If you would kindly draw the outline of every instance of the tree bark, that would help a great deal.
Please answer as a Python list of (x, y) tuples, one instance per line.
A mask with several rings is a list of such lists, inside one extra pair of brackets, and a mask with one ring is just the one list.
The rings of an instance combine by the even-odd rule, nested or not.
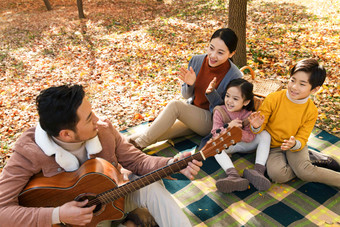
[(77, 0), (77, 4), (79, 17), (80, 19), (85, 18), (85, 16), (83, 10), (83, 4), (82, 0)]
[(48, 11), (52, 10), (51, 4), (50, 4), (49, 0), (43, 0)]
[(247, 6), (247, 0), (229, 0), (229, 6), (228, 23), (228, 27), (232, 29), (236, 34), (238, 38), (238, 43), (236, 51), (236, 53), (233, 57), (233, 60), (235, 64), (239, 67), (245, 66), (247, 64), (246, 47), (246, 28)]

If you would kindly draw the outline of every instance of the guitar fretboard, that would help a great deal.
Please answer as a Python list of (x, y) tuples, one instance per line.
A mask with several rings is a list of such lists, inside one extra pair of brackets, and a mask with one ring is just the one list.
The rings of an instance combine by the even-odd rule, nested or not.
[(148, 185), (168, 176), (174, 173), (176, 173), (183, 169), (187, 167), (188, 163), (194, 159), (201, 161), (203, 160), (202, 154), (198, 152), (190, 156), (175, 162), (169, 165), (156, 170), (140, 177), (123, 185), (97, 195), (95, 199), (90, 200), (87, 205), (88, 206), (96, 205), (101, 204), (106, 204), (114, 201), (122, 197), (124, 197), (128, 194)]
[(118, 199), (124, 197), (128, 194), (148, 185), (179, 171), (187, 167), (188, 163), (193, 160), (203, 161), (203, 159), (213, 156), (221, 152), (221, 150), (226, 149), (231, 145), (241, 140), (242, 134), (241, 128), (234, 127), (224, 132), (220, 133), (219, 136), (208, 141), (206, 145), (199, 152), (161, 168), (140, 177), (123, 185), (114, 188), (99, 194), (88, 202), (87, 206), (106, 204), (113, 202)]

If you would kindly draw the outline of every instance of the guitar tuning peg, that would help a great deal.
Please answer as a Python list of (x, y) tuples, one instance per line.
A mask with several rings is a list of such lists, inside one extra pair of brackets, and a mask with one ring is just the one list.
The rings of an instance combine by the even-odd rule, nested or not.
[(235, 141), (233, 140), (230, 141), (232, 142), (230, 143), (235, 144)]
[(224, 141), (223, 137), (218, 138), (221, 140), (219, 141)]
[(223, 145), (224, 148), (228, 148), (228, 145), (226, 144)]
[(222, 152), (218, 149), (216, 149), (216, 153), (218, 154)]
[(228, 134), (226, 135), (231, 136), (231, 133), (229, 132), (226, 133)]
[(211, 145), (216, 146), (216, 143), (214, 142), (211, 143), (213, 144)]

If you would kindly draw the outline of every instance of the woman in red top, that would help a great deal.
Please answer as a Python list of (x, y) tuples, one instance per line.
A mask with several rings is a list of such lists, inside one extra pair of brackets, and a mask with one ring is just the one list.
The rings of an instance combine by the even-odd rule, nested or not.
[(203, 136), (209, 133), (212, 127), (212, 111), (215, 106), (223, 103), (227, 86), (231, 80), (242, 77), (241, 71), (234, 65), (230, 59), (235, 53), (238, 39), (235, 33), (230, 28), (224, 28), (216, 30), (210, 39), (207, 54), (194, 56), (189, 63), (188, 69), (184, 68), (180, 68), (179, 77), (183, 82), (181, 91), (183, 97), (187, 99), (187, 102), (176, 100), (170, 102), (162, 112), (145, 132), (133, 134), (129, 137), (129, 141), (139, 148), (143, 148), (155, 142), (196, 133)]

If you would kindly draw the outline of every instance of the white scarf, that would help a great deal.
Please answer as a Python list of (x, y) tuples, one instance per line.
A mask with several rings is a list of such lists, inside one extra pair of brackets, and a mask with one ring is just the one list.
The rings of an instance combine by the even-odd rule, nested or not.
[[(35, 140), (37, 144), (42, 150), (46, 155), (50, 156), (55, 155), (55, 159), (58, 164), (66, 171), (76, 171), (79, 167), (79, 162), (77, 158), (72, 154), (61, 147), (55, 143), (51, 137), (42, 129), (39, 123), (38, 123), (35, 130)], [(90, 155), (99, 153), (103, 149), (100, 142), (98, 136), (95, 137), (86, 141), (85, 144), (88, 160), (90, 157)]]

